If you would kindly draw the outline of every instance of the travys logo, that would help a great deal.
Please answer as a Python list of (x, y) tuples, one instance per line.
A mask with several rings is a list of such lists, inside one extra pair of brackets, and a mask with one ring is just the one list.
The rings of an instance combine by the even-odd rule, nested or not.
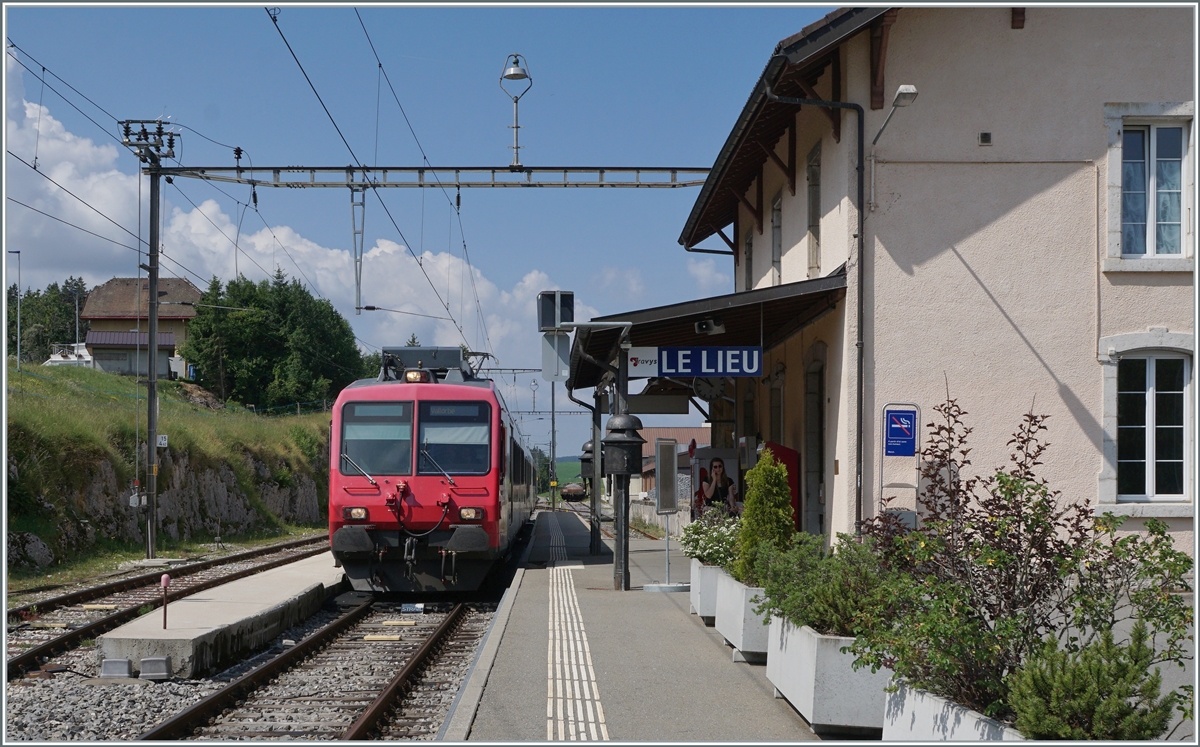
[(628, 373), (631, 378), (652, 378), (658, 376), (658, 347), (631, 347), (627, 352)]

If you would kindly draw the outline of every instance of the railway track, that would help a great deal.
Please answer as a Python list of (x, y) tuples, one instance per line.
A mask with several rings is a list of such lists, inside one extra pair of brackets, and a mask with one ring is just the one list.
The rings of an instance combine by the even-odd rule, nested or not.
[(435, 733), (450, 706), (490, 621), (491, 611), (461, 604), (442, 614), (403, 613), (398, 605), (371, 600), (352, 609), (261, 666), (250, 671), (194, 705), (141, 735), (140, 740), (191, 739), (207, 740), (292, 739), (364, 739), (381, 734), (386, 738), (426, 738)]
[[(163, 598), (159, 582), (162, 570), (149, 573), (8, 610), (9, 625), (6, 638), (7, 680), (11, 681), (40, 666), (44, 660), (69, 650), (161, 605)], [(172, 581), (168, 602), (247, 576), (328, 551), (323, 535), (314, 538), (276, 545), (209, 561), (181, 566), (170, 570)]]
[[(591, 518), (591, 513), (590, 508), (587, 503), (581, 502), (577, 502), (573, 503), (564, 501), (564, 505), (568, 507), (565, 510), (578, 514), (585, 522), (590, 522)], [(611, 529), (612, 520), (604, 518), (600, 525), (600, 530), (603, 535), (610, 539), (615, 538), (615, 534)], [(660, 537), (656, 537), (640, 530), (630, 524), (629, 529), (630, 534), (646, 539), (663, 539)]]

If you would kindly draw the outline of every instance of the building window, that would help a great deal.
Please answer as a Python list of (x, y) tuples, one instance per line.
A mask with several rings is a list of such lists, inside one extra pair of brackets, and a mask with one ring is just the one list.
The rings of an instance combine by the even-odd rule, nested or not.
[(1117, 367), (1117, 492), (1118, 500), (1183, 500), (1186, 493), (1189, 456), (1192, 447), (1187, 415), (1190, 384), (1190, 359), (1176, 355), (1157, 355), (1142, 357), (1121, 357)]
[(1176, 125), (1125, 126), (1122, 135), (1121, 189), (1122, 193), (1122, 256), (1182, 255), (1182, 231), (1183, 171), (1186, 140), (1184, 126)]
[(782, 229), (782, 191), (772, 201), (771, 217), (772, 235), (772, 285), (781, 285)]
[(745, 284), (744, 289), (747, 291), (753, 290), (754, 286), (753, 275), (753, 231), (747, 231), (744, 240), (744, 280)]
[(784, 416), (783, 407), (783, 392), (782, 387), (773, 385), (770, 389), (770, 440), (776, 443), (783, 444), (783, 420)]
[(820, 219), (821, 215), (820, 196), (820, 142), (818, 142), (809, 153), (806, 161), (807, 193), (808, 278), (820, 277)]

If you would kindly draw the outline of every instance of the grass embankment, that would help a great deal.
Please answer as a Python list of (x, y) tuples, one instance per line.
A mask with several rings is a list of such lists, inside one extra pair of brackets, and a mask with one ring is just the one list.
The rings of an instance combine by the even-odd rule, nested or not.
[[(9, 360), (7, 402), (8, 466), (6, 507), (9, 531), (33, 532), (52, 546), (63, 513), (71, 511), (64, 496), (74, 495), (94, 478), (102, 462), (110, 463), (125, 496), (135, 475), (144, 481), (144, 457), (135, 469), (136, 434), (146, 435), (146, 387), (129, 378), (84, 368), (25, 366), (20, 373)], [(325, 413), (271, 418), (257, 416), (237, 406), (214, 411), (189, 401), (181, 382), (163, 381), (158, 384), (159, 400), (158, 432), (168, 434), (171, 454), (187, 453), (190, 467), (201, 468), (228, 464), (241, 490), (264, 521), (251, 532), (265, 541), (301, 529), (284, 524), (262, 506), (251, 459), (267, 464), (272, 480), (282, 487), (291, 486), (294, 475), (309, 475), (317, 484), (319, 498), (323, 504), (327, 492), (326, 455), (329, 415)], [(97, 536), (95, 546), (83, 556), (60, 560), (54, 571), (90, 563), (102, 555), (124, 560), (141, 556), (142, 547)], [(194, 537), (174, 544), (163, 532), (159, 549), (168, 555), (191, 552), (208, 537)], [(171, 476), (165, 459), (158, 484), (166, 485)], [(10, 581), (29, 574), (10, 572)], [(254, 536), (223, 538), (241, 542)]]

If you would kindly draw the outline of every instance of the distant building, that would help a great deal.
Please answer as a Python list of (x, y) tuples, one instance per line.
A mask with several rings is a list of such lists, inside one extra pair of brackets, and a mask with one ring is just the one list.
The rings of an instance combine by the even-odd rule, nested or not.
[[(149, 280), (142, 278), (115, 278), (91, 290), (79, 318), (89, 322), (88, 349), (92, 350), (92, 332), (119, 333), (140, 333), (144, 339), (148, 331)], [(161, 351), (164, 333), (171, 336), (171, 347), (181, 346), (187, 341), (189, 324), (196, 314), (194, 304), (200, 301), (201, 291), (185, 278), (159, 278), (158, 330)], [(187, 362), (172, 353), (168, 365), (160, 365), (162, 377), (166, 375), (167, 367), (177, 376), (184, 376)], [(114, 357), (104, 366), (98, 360), (94, 367), (109, 370), (118, 363)], [(115, 356), (118, 349), (105, 347), (105, 355)], [(133, 365), (131, 357), (128, 362), (129, 373), (133, 373)], [(133, 338), (129, 338), (128, 348), (134, 350)]]
[(94, 363), (92, 357), (86, 348), (86, 343), (53, 343), (52, 352), (49, 358), (42, 364), (48, 366), (70, 366), (92, 368)]
[[(149, 333), (93, 331), (88, 332), (86, 346), (92, 358), (92, 367), (106, 372), (130, 375), (146, 376), (148, 372), (148, 351)], [(175, 349), (174, 335), (170, 333), (158, 333), (158, 347), (157, 378), (175, 378), (179, 375), (170, 365)]]
[(644, 427), (638, 432), (645, 441), (642, 447), (642, 472), (631, 476), (629, 492), (631, 498), (646, 498), (649, 492), (655, 488), (655, 478), (657, 467), (655, 460), (655, 440), (660, 439), (674, 439), (678, 445), (678, 450), (682, 457), (678, 459), (677, 472), (690, 475), (690, 462), (687, 456), (687, 452), (690, 442), (694, 439), (699, 448), (711, 446), (711, 430), (709, 426), (700, 427)]

